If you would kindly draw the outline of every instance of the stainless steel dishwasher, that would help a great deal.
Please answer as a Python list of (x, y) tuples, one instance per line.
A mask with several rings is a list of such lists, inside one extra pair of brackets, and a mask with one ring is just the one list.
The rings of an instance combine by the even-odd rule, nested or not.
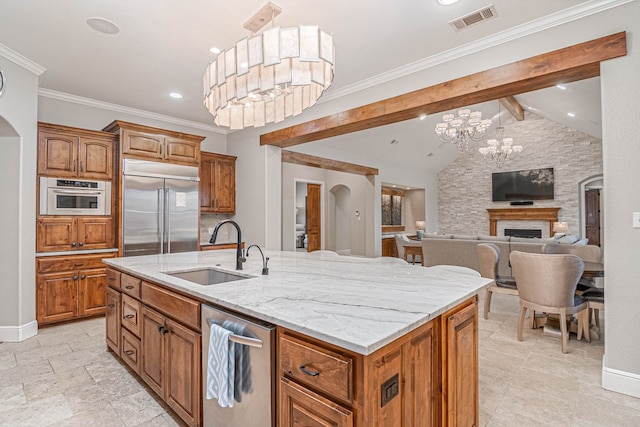
[[(201, 311), (203, 332), (202, 337), (202, 372), (203, 426), (208, 427), (270, 427), (275, 426), (275, 395), (276, 391), (275, 370), (275, 326), (271, 324), (254, 319), (250, 320), (214, 307), (203, 305)], [(242, 331), (242, 334), (234, 333), (228, 339), (237, 344), (236, 349), (242, 349), (247, 365), (244, 372), (245, 382), (241, 384), (237, 384), (236, 397), (231, 408), (224, 408), (219, 405), (216, 399), (206, 399), (208, 356), (210, 340), (210, 330), (212, 322), (223, 327), (230, 325), (237, 331)]]

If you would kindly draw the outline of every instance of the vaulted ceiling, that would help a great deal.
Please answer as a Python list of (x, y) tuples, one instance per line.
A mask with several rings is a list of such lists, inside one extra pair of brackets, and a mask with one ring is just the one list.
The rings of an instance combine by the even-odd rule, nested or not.
[[(3, 3), (0, 15), (0, 52), (24, 56), (46, 70), (40, 78), (41, 95), (79, 101), (84, 99), (123, 106), (173, 118), (216, 132), (211, 117), (202, 105), (202, 71), (215, 56), (208, 51), (211, 46), (226, 48), (248, 35), (242, 24), (265, 4), (265, 0), (222, 1), (216, 0), (187, 0), (178, 2), (166, 0), (95, 0), (84, 2), (69, 0), (23, 0)], [(307, 1), (275, 0), (283, 10), (274, 23), (282, 27), (314, 23), (333, 35), (336, 46), (336, 74), (334, 82), (323, 97), (335, 98), (429, 65), (433, 62), (485, 43), (503, 40), (595, 11), (611, 1), (553, 0), (518, 2), (510, 0), (462, 0), (453, 6), (441, 6), (434, 0), (405, 0), (398, 2), (378, 0), (313, 0)], [(443, 146), (433, 134), (433, 126), (440, 118), (433, 116), (423, 121), (405, 122), (351, 135), (347, 147), (338, 138), (325, 143), (341, 145), (342, 149), (360, 151), (366, 145), (367, 154), (392, 160), (394, 156), (414, 161), (416, 167), (429, 167), (427, 153), (441, 154), (433, 169), (455, 157), (455, 151)], [(531, 111), (600, 138), (599, 80), (572, 83), (565, 91), (553, 88), (517, 96), (517, 100)], [(490, 5), (495, 7), (496, 16), (457, 32), (448, 22)], [(106, 18), (121, 29), (118, 34), (104, 34), (91, 29), (86, 22), (91, 17)], [(494, 102), (471, 107), (480, 109), (485, 117), (495, 117), (498, 105)], [(392, 139), (400, 141), (394, 154), (389, 155), (388, 146)], [(169, 99), (168, 92), (182, 92), (184, 99)], [(577, 113), (575, 118), (567, 117), (568, 112)]]

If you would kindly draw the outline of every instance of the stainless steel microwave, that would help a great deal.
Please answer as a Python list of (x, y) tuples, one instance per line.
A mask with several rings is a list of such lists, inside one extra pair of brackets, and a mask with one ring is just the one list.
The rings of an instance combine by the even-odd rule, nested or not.
[(63, 178), (40, 177), (39, 202), (39, 209), (40, 215), (111, 215), (111, 182), (105, 181), (77, 180), (71, 180)]

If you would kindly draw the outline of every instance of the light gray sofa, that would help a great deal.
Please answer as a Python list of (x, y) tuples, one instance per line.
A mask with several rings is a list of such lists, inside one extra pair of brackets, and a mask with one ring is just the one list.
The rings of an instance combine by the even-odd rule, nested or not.
[(477, 247), (478, 243), (494, 243), (500, 250), (500, 257), (498, 271), (499, 276), (512, 276), (509, 258), (511, 251), (518, 251), (534, 253), (540, 253), (542, 246), (546, 243), (560, 243), (552, 238), (545, 239), (492, 236), (482, 235), (478, 236), (468, 235), (446, 234), (444, 235), (426, 235), (421, 241), (424, 266), (444, 265), (454, 265), (468, 267), (479, 272), (479, 265)]

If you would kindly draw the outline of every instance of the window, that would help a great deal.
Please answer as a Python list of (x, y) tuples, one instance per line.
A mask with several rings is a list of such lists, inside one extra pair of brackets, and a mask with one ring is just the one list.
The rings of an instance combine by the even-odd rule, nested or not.
[(402, 225), (402, 203), (404, 195), (403, 191), (386, 188), (382, 188), (382, 225)]

